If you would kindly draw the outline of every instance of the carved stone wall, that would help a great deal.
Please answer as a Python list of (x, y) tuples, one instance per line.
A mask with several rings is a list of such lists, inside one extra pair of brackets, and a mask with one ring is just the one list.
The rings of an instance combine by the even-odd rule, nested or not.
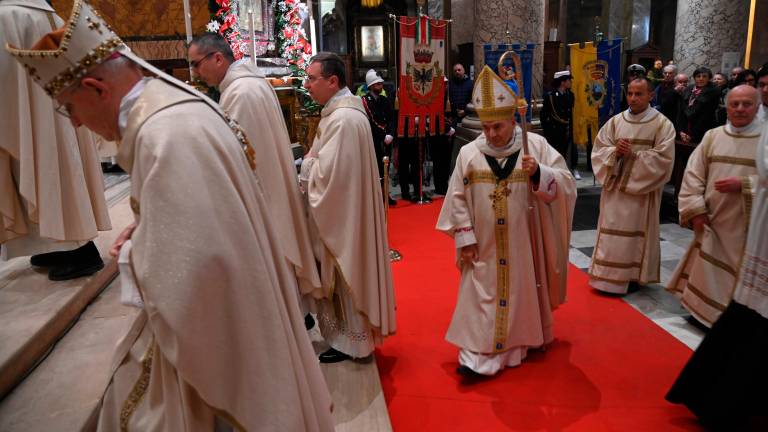
[[(90, 0), (90, 2), (118, 35), (124, 38), (129, 37), (172, 36), (178, 35), (182, 37), (186, 36), (182, 1), (154, 1), (98, 0)], [(195, 34), (203, 32), (210, 19), (207, 0), (189, 0), (192, 19), (192, 30)], [(57, 13), (66, 21), (69, 17), (74, 0), (53, 0), (52, 4)]]
[(451, 0), (451, 9), (454, 20), (451, 24), (452, 49), (457, 50), (458, 44), (473, 42), (474, 24), (474, 0)]
[[(542, 68), (544, 33), (544, 1), (540, 0), (475, 0), (474, 5), (474, 61), (477, 74), (483, 64), (483, 45), (487, 43), (499, 43), (505, 41), (505, 31), (510, 30), (512, 43), (535, 43), (536, 47), (534, 55), (533, 76), (533, 97), (540, 97), (542, 85)], [(455, 19), (461, 18), (462, 12), (459, 8), (452, 12)]]
[(749, 0), (678, 0), (677, 21), (675, 32), (675, 39), (674, 58), (681, 72), (691, 74), (696, 67), (705, 66), (716, 72), (720, 70), (723, 52), (739, 52), (743, 59), (746, 43), (749, 13)]

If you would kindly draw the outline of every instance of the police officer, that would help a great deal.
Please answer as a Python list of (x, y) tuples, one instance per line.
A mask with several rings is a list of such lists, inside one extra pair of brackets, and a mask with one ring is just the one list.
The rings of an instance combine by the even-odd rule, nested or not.
[[(377, 74), (375, 70), (371, 69), (366, 73), (366, 85), (369, 91), (361, 97), (370, 123), (380, 177), (383, 182), (384, 169), (382, 160), (384, 156), (391, 156), (391, 152), (393, 139), (393, 110), (390, 101), (383, 92), (383, 84), (384, 80)], [(396, 205), (396, 201), (388, 197), (390, 205)]]
[(575, 101), (574, 95), (571, 91), (573, 77), (569, 70), (555, 72), (551, 90), (544, 95), (543, 108), (540, 115), (541, 123), (546, 139), (569, 163), (569, 167), (577, 180), (581, 179), (580, 174), (576, 168), (578, 163), (578, 154), (572, 138), (573, 122), (572, 114)]

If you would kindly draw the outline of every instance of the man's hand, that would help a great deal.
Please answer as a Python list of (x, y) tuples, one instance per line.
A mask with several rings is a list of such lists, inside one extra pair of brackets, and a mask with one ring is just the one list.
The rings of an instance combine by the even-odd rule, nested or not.
[(461, 258), (463, 263), (467, 264), (471, 264), (478, 261), (479, 254), (479, 250), (477, 244), (471, 244), (461, 248)]
[(393, 140), (393, 136), (388, 134), (384, 136), (384, 144), (387, 145), (391, 144)]
[(687, 134), (684, 132), (680, 132), (680, 136), (682, 141), (685, 143), (689, 143), (691, 140), (691, 136)]
[(721, 193), (740, 193), (742, 190), (742, 182), (740, 177), (733, 176), (721, 179), (716, 181), (714, 185), (716, 190)]
[(701, 235), (704, 229), (704, 225), (710, 225), (709, 217), (705, 214), (701, 214), (694, 217), (691, 221), (694, 231), (697, 235)]
[(110, 256), (115, 257), (119, 255), (121, 248), (125, 242), (131, 238), (133, 233), (137, 226), (135, 222), (125, 228), (120, 234), (115, 241), (111, 247), (109, 251)]
[(528, 176), (533, 176), (536, 172), (538, 168), (538, 163), (535, 158), (529, 155), (523, 155), (522, 162), (522, 169), (527, 172)]
[(627, 139), (621, 138), (623, 139), (619, 139), (617, 144), (616, 145), (616, 151), (620, 157), (631, 153), (632, 150), (630, 141)]

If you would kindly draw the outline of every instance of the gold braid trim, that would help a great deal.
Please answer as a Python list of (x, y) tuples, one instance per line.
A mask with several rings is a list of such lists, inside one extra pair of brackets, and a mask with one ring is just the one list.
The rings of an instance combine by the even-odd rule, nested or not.
[(646, 232), (642, 231), (626, 231), (614, 229), (605, 228), (601, 228), (600, 231), (601, 234), (605, 234), (617, 236), (630, 237), (644, 237)]
[(738, 276), (736, 271), (730, 266), (726, 263), (705, 252), (701, 248), (699, 251), (699, 255), (702, 259), (715, 266), (725, 271), (730, 274), (734, 277)]
[(721, 163), (728, 164), (745, 166), (755, 168), (756, 166), (756, 162), (754, 159), (733, 157), (729, 156), (716, 155), (712, 156), (707, 156), (707, 164), (717, 163)]
[(706, 207), (697, 207), (686, 210), (680, 213), (680, 225), (684, 227), (688, 227), (692, 219), (697, 216), (701, 215), (705, 215), (708, 213)]
[(506, 342), (508, 330), (509, 312), (509, 269), (507, 216), (508, 210), (507, 199), (508, 193), (506, 181), (501, 181), (495, 188), (494, 193), (490, 196), (496, 219), (495, 223), (497, 283), (497, 299), (495, 321), (494, 344), (494, 353), (506, 351)]
[(623, 263), (615, 262), (602, 260), (595, 258), (593, 260), (594, 264), (600, 265), (600, 266), (620, 268), (626, 269), (631, 268), (638, 268), (641, 266), (641, 262)]
[[(497, 179), (491, 170), (483, 170), (481, 171), (470, 171), (464, 179), (464, 183), (465, 187), (475, 183), (483, 183), (496, 184)], [(507, 184), (510, 183), (527, 182), (529, 177), (525, 171), (520, 169), (516, 169), (504, 180)]]
[(710, 326), (714, 323), (707, 318), (698, 310), (694, 307), (684, 298), (681, 298), (681, 303), (688, 309), (694, 313), (695, 313), (696, 317), (701, 319), (707, 322)]
[(625, 156), (625, 164), (623, 168), (621, 176), (620, 189), (618, 189), (622, 192), (626, 192), (626, 190), (636, 158), (635, 152), (631, 152)]
[(129, 423), (132, 416), (138, 407), (147, 391), (152, 369), (152, 361), (154, 356), (155, 342), (153, 337), (141, 363), (141, 374), (123, 404), (120, 415), (120, 428), (121, 432), (127, 432)]
[[(721, 311), (725, 310), (727, 306), (709, 298), (704, 294), (696, 287), (689, 281), (686, 287), (686, 289), (695, 295), (706, 304), (712, 307)], [(686, 304), (691, 305), (687, 301)]]
[(752, 183), (750, 177), (744, 176), (741, 180), (741, 188), (743, 208), (744, 213), (745, 217), (745, 221), (744, 232), (747, 233), (750, 223), (753, 197), (752, 192)]
[(55, 97), (64, 89), (70, 86), (78, 79), (85, 75), (88, 70), (101, 63), (115, 52), (119, 46), (123, 46), (123, 42), (117, 36), (102, 43), (96, 47), (76, 64), (56, 76), (43, 86), (44, 89), (49, 96)]

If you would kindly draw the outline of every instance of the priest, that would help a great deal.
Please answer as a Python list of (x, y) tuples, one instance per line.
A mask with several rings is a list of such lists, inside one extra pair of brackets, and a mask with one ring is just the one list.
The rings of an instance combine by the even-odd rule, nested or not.
[[(89, 131), (73, 129), (66, 117), (57, 113), (53, 102), (10, 55), (5, 54), (0, 57), (0, 92), (3, 96), (3, 103), (0, 107), (0, 239), (2, 259), (31, 255), (31, 264), (48, 270), (49, 279), (59, 281), (91, 275), (105, 266), (93, 240), (100, 231), (111, 230), (98, 155)], [(0, 45), (30, 46), (45, 34), (63, 23), (45, 0), (3, 0), (0, 4)]]
[(372, 353), (376, 344), (395, 332), (395, 302), (389, 258), (385, 213), (370, 125), (360, 98), (353, 95), (347, 87), (344, 62), (334, 53), (320, 53), (312, 58), (306, 72), (305, 86), (314, 100), (324, 106), (313, 144), (302, 165), (300, 177), (306, 195), (315, 252), (320, 261), (322, 289), (313, 296), (321, 299), (318, 303), (318, 317), (321, 333), (331, 347), (319, 357), (321, 362), (332, 363), (354, 358), (365, 358)]
[(630, 284), (637, 286), (660, 281), (660, 270), (659, 212), (663, 187), (670, 179), (673, 165), (675, 130), (673, 124), (658, 111), (650, 106), (652, 95), (652, 84), (643, 76), (629, 81), (626, 94), (629, 108), (608, 120), (598, 132), (591, 157), (595, 175), (602, 186), (597, 239), (589, 272), (589, 285), (600, 291), (616, 294), (627, 294)]
[[(553, 340), (553, 310), (564, 302), (572, 215), (576, 196), (575, 182), (562, 156), (541, 136), (525, 132), (516, 124), (514, 117), (520, 99), (507, 84), (486, 66), (477, 77), (471, 98), (483, 126), (483, 134), (460, 150), (436, 228), (454, 239), (461, 278), (457, 304), (445, 339), (459, 347), (457, 373), (467, 376), (496, 374), (501, 368), (518, 366), (530, 350), (543, 347)], [(523, 133), (527, 133), (527, 148), (523, 147)]]
[(275, 91), (251, 58), (245, 58), (235, 61), (230, 45), (223, 37), (217, 34), (208, 33), (194, 38), (189, 47), (189, 56), (193, 72), (209, 86), (217, 86), (221, 93), (220, 106), (242, 126), (255, 152), (256, 173), (260, 181), (280, 239), (285, 258), (295, 273), (301, 293), (308, 295), (320, 287), (319, 275), (312, 251), (305, 212), (300, 195), (297, 174), (290, 147), (290, 140)]
[(693, 226), (696, 236), (677, 268), (667, 289), (677, 295), (686, 309), (704, 326), (711, 327), (730, 303), (736, 284), (739, 266), (742, 260), (757, 176), (755, 156), (760, 133), (761, 122), (756, 119), (759, 102), (759, 91), (750, 85), (740, 85), (730, 90), (726, 96), (727, 124), (706, 132), (701, 143), (693, 152), (686, 168), (678, 201), (681, 226)]
[[(136, 296), (125, 296), (142, 309), (128, 334), (117, 345), (111, 382), (106, 390), (98, 423), (99, 430), (183, 431), (238, 430), (332, 431), (331, 401), (297, 306), (295, 279), (278, 244), (279, 240), (253, 169), (253, 152), (243, 131), (209, 99), (136, 57), (87, 2), (75, 0), (70, 18), (63, 28), (50, 32), (29, 49), (7, 48), (69, 115), (74, 126), (84, 125), (108, 140), (118, 140), (118, 162), (131, 176), (131, 206), (136, 221), (120, 235), (113, 249), (128, 261), (123, 289), (135, 284)], [(144, 77), (142, 68), (155, 77)]]

